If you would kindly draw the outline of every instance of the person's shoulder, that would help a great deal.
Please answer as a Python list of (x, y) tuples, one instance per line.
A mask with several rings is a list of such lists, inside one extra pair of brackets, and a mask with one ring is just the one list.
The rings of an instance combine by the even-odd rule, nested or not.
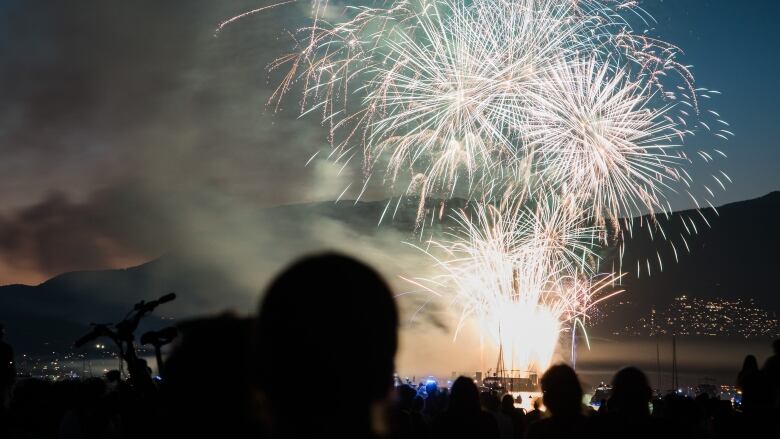
[(511, 417), (514, 419), (518, 419), (523, 420), (527, 417), (526, 416), (525, 412), (521, 409), (517, 409), (512, 412)]
[(481, 433), (484, 437), (488, 438), (490, 437), (497, 438), (500, 436), (500, 432), (498, 418), (491, 413), (484, 411), (480, 411), (480, 417)]
[(540, 418), (534, 422), (529, 425), (527, 429), (526, 438), (541, 438), (549, 436), (548, 432), (553, 428), (552, 418)]
[(538, 429), (548, 429), (552, 427), (553, 423), (553, 419), (551, 418), (540, 418), (533, 423), (529, 425), (529, 429), (533, 428)]
[(451, 417), (451, 413), (447, 411), (443, 411), (432, 418), (431, 422), (434, 427), (444, 424), (448, 423)]
[(660, 418), (655, 418), (651, 416), (633, 417), (626, 417), (616, 413), (609, 413), (591, 417), (589, 420), (588, 430), (592, 433), (600, 434), (604, 437), (624, 437), (629, 434), (639, 438), (655, 438), (668, 430), (667, 422)]
[(496, 414), (482, 410), (479, 412), (479, 416), (482, 421), (487, 422), (496, 423), (497, 421), (497, 415), (499, 414)]
[(780, 356), (778, 355), (771, 355), (765, 362), (764, 369), (771, 368), (780, 368)]
[(586, 422), (590, 425), (596, 426), (601, 425), (609, 421), (610, 415), (609, 413), (600, 413), (596, 412), (596, 413), (586, 417)]

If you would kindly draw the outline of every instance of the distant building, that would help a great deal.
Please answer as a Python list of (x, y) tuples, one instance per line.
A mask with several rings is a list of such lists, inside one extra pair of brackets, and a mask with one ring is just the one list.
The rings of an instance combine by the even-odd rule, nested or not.
[(683, 295), (675, 298), (669, 306), (660, 311), (653, 307), (648, 315), (644, 316), (620, 330), (614, 331), (615, 335), (652, 336), (658, 334), (669, 334), (703, 336), (740, 336), (745, 338), (764, 337), (780, 337), (780, 323), (774, 313), (762, 308), (751, 298), (728, 299), (724, 298), (697, 298)]

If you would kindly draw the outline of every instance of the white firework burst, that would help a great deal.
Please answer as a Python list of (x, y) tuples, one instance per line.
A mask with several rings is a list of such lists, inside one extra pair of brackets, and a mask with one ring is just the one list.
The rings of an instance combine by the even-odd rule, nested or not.
[[(727, 126), (717, 113), (700, 106), (709, 91), (695, 87), (691, 68), (679, 62), (680, 48), (633, 29), (624, 13), (648, 18), (633, 0), (397, 0), (372, 6), (345, 7), (336, 22), (326, 20), (327, 1), (315, 0), (312, 7), (312, 24), (296, 31), (296, 50), (272, 62), (271, 69), (288, 68), (271, 101), (275, 106), (297, 86), (302, 87), (301, 114), (319, 113), (329, 129), (333, 160), (344, 165), (361, 159), (365, 187), (375, 172), (400, 196), (419, 195), (418, 227), (427, 212), (426, 199), (465, 196), (473, 208), (455, 213), (454, 233), (445, 240), (430, 240), (439, 275), (410, 281), (429, 294), (448, 296), (460, 315), (455, 335), (470, 318), (521, 367), (547, 367), (562, 330), (584, 327), (590, 308), (611, 295), (611, 287), (623, 274), (599, 272), (599, 249), (622, 240), (619, 218), (670, 212), (669, 194), (684, 191), (699, 205), (688, 168), (694, 155), (711, 164), (723, 151), (686, 153), (682, 144), (697, 132), (708, 131), (725, 140), (732, 132), (701, 120), (702, 115), (714, 116), (718, 125)], [(712, 179), (724, 190), (728, 174), (714, 173)], [(705, 204), (716, 194), (706, 184)]]
[(679, 152), (685, 133), (666, 116), (670, 106), (653, 106), (656, 96), (648, 92), (648, 85), (631, 79), (625, 69), (616, 69), (608, 63), (599, 64), (593, 59), (581, 62), (568, 62), (564, 67), (550, 71), (548, 81), (550, 86), (540, 90), (534, 110), (534, 124), (529, 126), (530, 146), (539, 159), (545, 185), (577, 198), (583, 212), (588, 213), (600, 224), (610, 219), (615, 224), (619, 218), (666, 210), (666, 194), (689, 183), (681, 169), (685, 161)]

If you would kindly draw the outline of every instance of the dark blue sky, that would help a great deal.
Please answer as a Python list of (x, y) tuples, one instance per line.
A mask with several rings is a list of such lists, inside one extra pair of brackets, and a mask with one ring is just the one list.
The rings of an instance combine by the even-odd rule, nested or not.
[(656, 18), (655, 34), (678, 45), (685, 50), (684, 63), (693, 65), (698, 85), (723, 92), (713, 100), (712, 107), (727, 120), (736, 136), (728, 144), (727, 153), (729, 157), (723, 167), (735, 182), (718, 200), (722, 203), (756, 197), (780, 188), (780, 143), (778, 139), (780, 132), (780, 88), (776, 85), (780, 75), (780, 0), (647, 0), (641, 2), (642, 6)]

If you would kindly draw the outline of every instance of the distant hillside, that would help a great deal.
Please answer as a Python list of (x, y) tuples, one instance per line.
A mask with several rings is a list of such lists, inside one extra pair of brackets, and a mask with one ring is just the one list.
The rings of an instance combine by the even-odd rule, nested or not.
[[(717, 213), (711, 209), (703, 209), (701, 213), (693, 211), (676, 212), (668, 218), (658, 220), (665, 234), (655, 231), (652, 239), (646, 228), (635, 228), (633, 237), (627, 243), (622, 268), (629, 273), (623, 280), (627, 292), (624, 298), (640, 308), (646, 309), (651, 305), (666, 306), (675, 297), (685, 294), (693, 297), (710, 298), (714, 297), (729, 298), (752, 297), (763, 307), (780, 314), (780, 286), (777, 275), (780, 270), (780, 230), (777, 225), (780, 212), (780, 192), (773, 192), (760, 198), (728, 204), (717, 208)], [(616, 254), (604, 263), (616, 264)], [(627, 318), (636, 316), (630, 312), (622, 312)], [(638, 260), (641, 272), (638, 278), (636, 274)], [(651, 275), (646, 275), (649, 260)], [(675, 249), (679, 260), (675, 261)]]
[[(166, 256), (136, 267), (125, 269), (65, 273), (36, 286), (12, 285), (0, 287), (0, 320), (8, 329), (8, 338), (15, 345), (29, 351), (45, 351), (70, 346), (77, 337), (88, 331), (90, 322), (105, 323), (120, 320), (134, 304), (142, 300), (154, 299), (168, 292), (187, 292), (183, 301), (191, 302), (194, 293), (222, 295), (227, 305), (235, 301), (239, 294), (229, 281), (220, 273), (206, 268), (184, 263), (176, 257)], [(175, 302), (169, 306), (161, 307), (156, 317), (148, 319), (150, 324), (158, 323), (160, 317), (181, 316), (183, 308), (198, 311), (197, 304), (190, 303), (183, 306)]]
[[(761, 198), (729, 204), (718, 208), (719, 216), (709, 208), (701, 212), (711, 227), (707, 227), (697, 211), (683, 211), (659, 221), (663, 234), (653, 225), (653, 240), (647, 230), (647, 218), (637, 219), (623, 259), (623, 270), (630, 272), (624, 279), (625, 293), (622, 299), (632, 303), (608, 319), (610, 325), (621, 326), (628, 320), (645, 314), (650, 305), (668, 304), (673, 297), (685, 294), (694, 297), (754, 297), (760, 305), (775, 312), (780, 311), (780, 300), (776, 275), (780, 266), (780, 228), (776, 227), (780, 212), (780, 192), (773, 192)], [(236, 260), (222, 261), (223, 267), (175, 253), (171, 253), (148, 263), (127, 269), (66, 273), (36, 286), (14, 285), (0, 287), (0, 319), (9, 329), (9, 337), (16, 345), (29, 350), (47, 349), (51, 346), (66, 346), (87, 329), (87, 323), (117, 320), (138, 300), (154, 298), (171, 290), (179, 293), (180, 299), (160, 310), (160, 316), (185, 316), (230, 307), (241, 310), (252, 310), (263, 282), (239, 282), (223, 268), (225, 264), (235, 264)], [(257, 253), (274, 263), (262, 265), (258, 262), (254, 279), (267, 279), (289, 259), (318, 247), (309, 245), (312, 220), (325, 220), (353, 233), (352, 240), (373, 244), (373, 252), (395, 252), (385, 243), (410, 238), (417, 206), (415, 200), (407, 200), (400, 206), (394, 220), (388, 215), (381, 226), (376, 225), (388, 202), (331, 202), (284, 206), (264, 210), (261, 215), (263, 224), (274, 224), (271, 235), (277, 234), (274, 248), (260, 248)], [(604, 263), (607, 268), (620, 263), (615, 250), (605, 256)], [(636, 276), (637, 259), (641, 270), (640, 277)], [(647, 260), (652, 274), (647, 276)], [(680, 262), (675, 262), (675, 249)], [(381, 232), (391, 234), (380, 238)], [(688, 252), (681, 238), (687, 242)]]

